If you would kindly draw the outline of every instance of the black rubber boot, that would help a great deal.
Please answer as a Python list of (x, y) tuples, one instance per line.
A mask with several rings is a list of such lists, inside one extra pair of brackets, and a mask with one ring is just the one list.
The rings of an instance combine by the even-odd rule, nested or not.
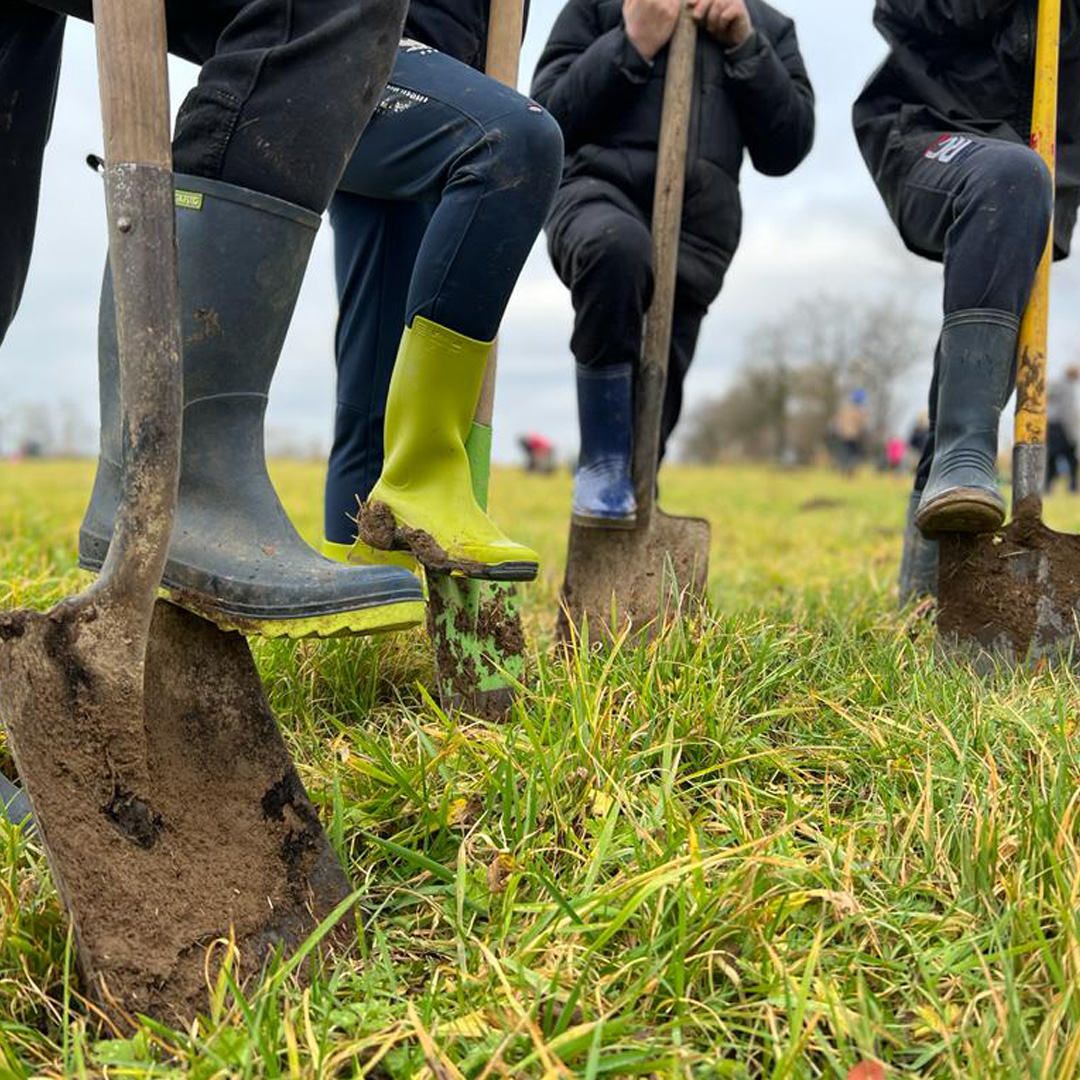
[(916, 526), (915, 517), (920, 503), (921, 493), (916, 491), (910, 495), (903, 539), (903, 551), (899, 579), (899, 604), (902, 608), (912, 601), (937, 596), (938, 564), (939, 541), (925, 538)]
[[(304, 636), (375, 632), (412, 625), (425, 617), (419, 579), (398, 566), (347, 566), (320, 556), (300, 538), (278, 500), (265, 467), (263, 432), (267, 396), (320, 219), (310, 211), (258, 193), (201, 178), (178, 176), (176, 203), (183, 330), (185, 399), (179, 503), (163, 584), (175, 602), (226, 628), (268, 636)], [(111, 279), (106, 270), (99, 329), (99, 369), (102, 425), (100, 458), (92, 498), (80, 531), (80, 565), (98, 571), (105, 560), (118, 502), (120, 472), (119, 372)]]
[(947, 533), (982, 533), (994, 531), (1004, 523), (1006, 504), (996, 485), (997, 440), (1000, 414), (1010, 393), (1020, 321), (1010, 313), (993, 310), (967, 310), (946, 317), (941, 338), (934, 455), (928, 480), (916, 514), (916, 524), (925, 537)]

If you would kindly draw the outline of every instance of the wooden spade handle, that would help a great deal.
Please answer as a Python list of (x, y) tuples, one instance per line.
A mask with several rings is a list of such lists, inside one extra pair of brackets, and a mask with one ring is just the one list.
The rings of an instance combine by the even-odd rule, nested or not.
[(669, 45), (657, 161), (652, 226), (654, 296), (646, 319), (642, 357), (636, 381), (636, 420), (634, 458), (634, 475), (639, 524), (647, 524), (654, 508), (663, 405), (665, 395), (672, 330), (690, 122), (694, 84), (694, 69), (697, 29), (688, 11), (684, 6)]
[[(491, 0), (489, 17), (485, 71), (488, 76), (512, 88), (517, 87), (521, 45), (524, 27), (524, 0)], [(474, 417), (474, 423), (490, 427), (492, 422), (497, 372), (497, 342), (491, 350), (483, 384)]]
[[(1022, 448), (1045, 446), (1047, 437), (1046, 398), (1049, 303), (1054, 228), (1051, 222), (1045, 251), (1039, 267), (1022, 324), (1018, 351), (1017, 392), (1014, 437), (1018, 452), (1014, 455), (1019, 467), (1014, 470), (1014, 506), (1030, 497), (1040, 498), (1044, 481), (1044, 466), (1041, 453), (1033, 455)], [(1061, 15), (1061, 0), (1040, 0), (1039, 8), (1034, 100), (1031, 131), (1031, 145), (1049, 167), (1052, 176), (1056, 176), (1057, 124)]]
[(109, 247), (119, 350), (123, 434), (121, 499), (109, 554), (96, 587), (146, 632), (166, 558), (176, 506), (179, 465), (182, 399), (179, 290), (177, 276), (166, 49), (166, 26), (163, 0), (93, 0), (106, 157), (105, 182), (109, 230)]

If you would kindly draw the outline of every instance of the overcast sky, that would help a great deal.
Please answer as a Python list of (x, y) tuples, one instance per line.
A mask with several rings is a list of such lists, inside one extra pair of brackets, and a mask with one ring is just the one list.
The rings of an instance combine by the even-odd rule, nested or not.
[[(752, 329), (799, 299), (823, 293), (869, 298), (893, 294), (915, 304), (931, 324), (939, 308), (940, 268), (907, 255), (888, 220), (858, 154), (848, 122), (851, 102), (885, 50), (871, 25), (871, 0), (788, 0), (780, 6), (794, 18), (818, 99), (818, 138), (812, 155), (794, 175), (781, 179), (757, 177), (748, 163), (743, 173), (745, 224), (743, 241), (723, 291), (707, 318), (690, 384), (690, 401), (718, 393), (743, 359)], [(87, 440), (96, 428), (96, 312), (105, 241), (101, 183), (83, 163), (87, 152), (101, 149), (92, 35), (88, 26), (70, 20), (53, 137), (47, 155), (36, 251), (22, 308), (0, 352), (0, 421), (32, 402), (48, 401), (85, 416)], [(528, 429), (554, 436), (564, 453), (574, 452), (577, 439), (569, 338), (572, 314), (567, 295), (539, 244), (526, 268), (503, 325), (496, 423), (496, 456), (513, 460), (515, 435)], [(297, 444), (328, 446), (333, 409), (332, 346), (335, 306), (328, 224), (320, 234), (271, 398), (269, 422), (277, 440), (286, 432)], [(1050, 366), (1059, 367), (1080, 354), (1080, 264), (1075, 260), (1060, 268), (1056, 280)], [(561, 0), (534, 0), (522, 65), (522, 84), (526, 87)], [(918, 369), (904, 395), (904, 424), (919, 409), (929, 364)], [(194, 67), (172, 63), (172, 93), (175, 106), (194, 81)]]

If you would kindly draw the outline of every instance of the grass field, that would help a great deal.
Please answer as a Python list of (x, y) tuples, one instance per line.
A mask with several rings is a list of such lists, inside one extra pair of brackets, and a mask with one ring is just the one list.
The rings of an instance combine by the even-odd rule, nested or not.
[[(541, 582), (525, 591), (535, 681), (509, 725), (495, 728), (441, 713), (426, 694), (430, 661), (420, 633), (373, 641), (259, 645), (256, 653), (282, 727), (360, 893), (357, 955), (302, 989), (286, 981), (217, 1001), (212, 1015), (187, 1033), (148, 1026), (134, 1035), (103, 1030), (81, 1002), (62, 916), (39, 850), (0, 826), (0, 1076), (223, 1077), (842, 1077), (862, 1061), (881, 1060), (890, 1076), (1067, 1078), (1080, 1075), (1080, 772), (1076, 681), (1054, 671), (980, 679), (933, 654), (932, 625), (896, 608), (894, 586), (906, 482), (868, 475), (852, 483), (821, 473), (674, 469), (664, 485), (669, 509), (705, 512), (713, 519), (712, 614), (649, 645), (563, 663), (550, 650), (570, 480), (497, 473), (492, 504), (508, 532), (538, 547), (547, 563)], [(85, 580), (74, 567), (74, 539), (92, 468), (82, 464), (3, 465), (0, 482), (0, 607), (47, 605)], [(306, 535), (316, 539), (321, 476), (314, 466), (284, 464), (275, 471), (283, 497)], [(1080, 501), (1053, 500), (1050, 522), (1080, 531)]]

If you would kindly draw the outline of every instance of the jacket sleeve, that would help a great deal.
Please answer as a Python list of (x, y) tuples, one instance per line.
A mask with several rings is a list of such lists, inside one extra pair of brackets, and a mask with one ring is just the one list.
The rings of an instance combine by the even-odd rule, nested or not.
[(537, 66), (531, 89), (532, 96), (551, 113), (562, 129), (566, 151), (571, 152), (589, 141), (592, 134), (607, 129), (622, 111), (628, 90), (647, 81), (651, 68), (630, 42), (621, 24), (602, 34), (596, 19), (596, 0), (570, 0), (557, 18)]
[(761, 29), (757, 29), (746, 42), (727, 53), (725, 63), (729, 89), (736, 107), (744, 140), (755, 167), (765, 175), (778, 176), (790, 173), (805, 159), (813, 144), (815, 127), (814, 94), (799, 48), (793, 22), (787, 21), (773, 45)]
[(952, 37), (975, 34), (981, 38), (992, 36), (995, 29), (1013, 9), (1016, 0), (878, 0), (875, 20), (909, 28), (938, 37)]

